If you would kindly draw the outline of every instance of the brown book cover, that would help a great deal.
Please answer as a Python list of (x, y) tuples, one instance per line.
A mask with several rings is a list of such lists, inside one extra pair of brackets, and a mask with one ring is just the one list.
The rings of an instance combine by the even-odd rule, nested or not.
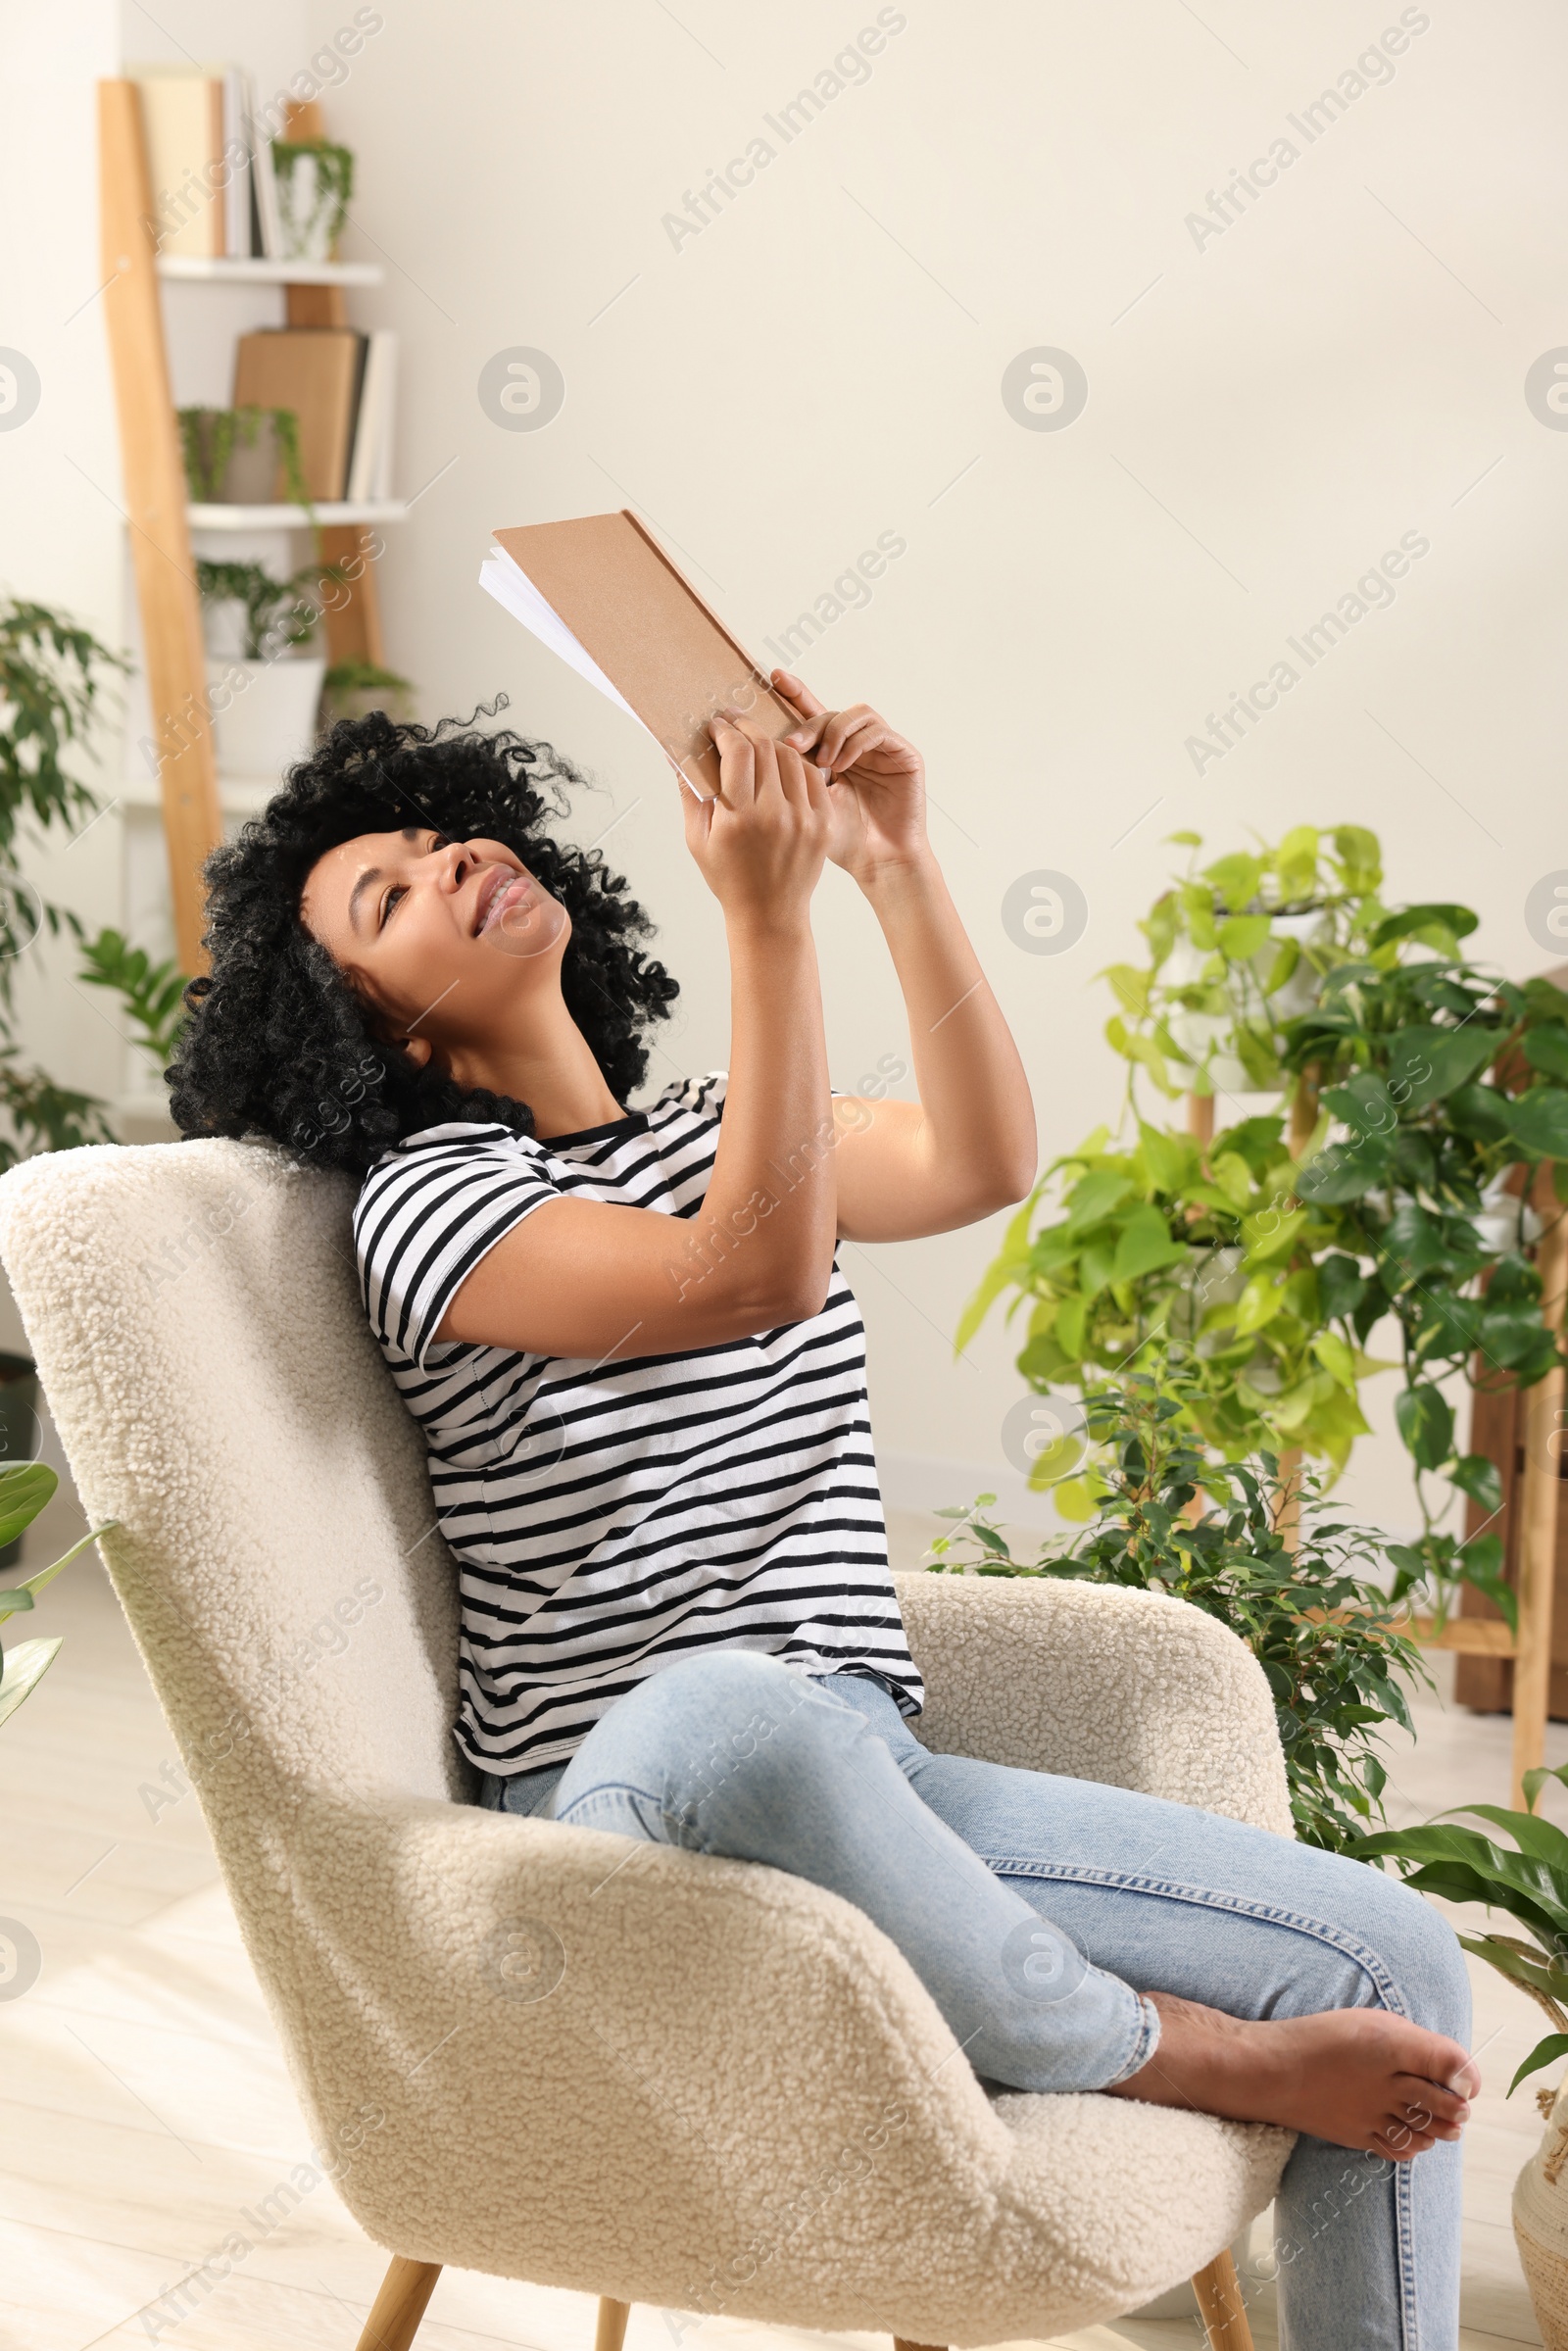
[[(259, 330), (239, 337), (236, 350), (233, 405), (291, 410), (297, 417), (303, 474), (312, 498), (324, 503), (344, 498), (366, 337), (346, 326)], [(273, 496), (281, 501), (290, 495), (280, 475)]]
[[(635, 516), (624, 511), (557, 522), (498, 529), (493, 535), (502, 553), (544, 601), (588, 662), (573, 661), (582, 674), (598, 676), (659, 741), (689, 784), (707, 797), (718, 788), (718, 759), (707, 723), (722, 706), (738, 707), (779, 740), (801, 722), (774, 692), (766, 676)], [(488, 564), (480, 575), (484, 585), (569, 661), (573, 652), (539, 628)]]

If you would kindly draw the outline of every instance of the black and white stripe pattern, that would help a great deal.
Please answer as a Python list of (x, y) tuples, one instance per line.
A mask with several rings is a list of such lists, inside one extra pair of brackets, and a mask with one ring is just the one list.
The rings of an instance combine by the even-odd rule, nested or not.
[(891, 1583), (865, 1395), (863, 1327), (838, 1264), (822, 1310), (804, 1321), (696, 1351), (595, 1363), (433, 1340), (461, 1282), (493, 1245), (542, 1202), (567, 1193), (691, 1218), (705, 1196), (716, 1149), (725, 1083), (721, 1074), (671, 1085), (652, 1107), (605, 1127), (542, 1144), (493, 1125), (446, 1124), (406, 1139), (368, 1175), (355, 1211), (355, 1238), (368, 1312), (396, 1383), (426, 1436), (435, 1507), (460, 1566), (462, 1608), (460, 1747), (481, 1769), (503, 1775), (565, 1760), (612, 1700), (662, 1666), (710, 1646), (758, 1648), (812, 1671), (865, 1671), (885, 1680), (907, 1714), (924, 1702)]

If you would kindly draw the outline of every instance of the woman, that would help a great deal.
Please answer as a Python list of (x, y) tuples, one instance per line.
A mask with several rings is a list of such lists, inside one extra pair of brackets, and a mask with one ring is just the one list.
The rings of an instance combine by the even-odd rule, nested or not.
[[(1032, 1109), (1016, 1052), (945, 888), (924, 830), (921, 758), (866, 707), (827, 712), (795, 677), (773, 674), (802, 725), (782, 746), (736, 712), (715, 719), (720, 794), (682, 802), (688, 849), (722, 907), (730, 955), (732, 1039), (728, 1076), (674, 1080), (645, 1112), (625, 1109), (675, 986), (638, 946), (649, 925), (599, 857), (561, 847), (544, 824), (574, 772), (543, 745), (373, 718), (340, 725), (257, 822), (211, 860), (211, 966), (171, 1086), (186, 1134), (260, 1134), (362, 1180), (355, 1234), (369, 1322), (428, 1445), (433, 1491), (460, 1572), (463, 1619), (459, 1738), (487, 1806), (769, 1863), (826, 1886), (865, 1910), (909, 1957), (983, 2080), (1032, 2090), (1090, 2089), (1286, 2126), (1301, 2133), (1277, 2205), (1285, 2339), (1296, 2351), (1440, 2350), (1456, 2342), (1459, 2138), (1479, 2078), (1466, 2056), (1467, 1981), (1452, 1934), (1417, 1895), (1363, 1866), (1156, 1798), (923, 1750), (913, 1730), (923, 1699), (889, 1575), (864, 1396), (862, 1332), (834, 1246), (913, 1238), (966, 1224), (1026, 1194), (1036, 1168)], [(809, 901), (827, 857), (858, 883), (883, 929), (908, 1011), (918, 1103), (830, 1096)]]

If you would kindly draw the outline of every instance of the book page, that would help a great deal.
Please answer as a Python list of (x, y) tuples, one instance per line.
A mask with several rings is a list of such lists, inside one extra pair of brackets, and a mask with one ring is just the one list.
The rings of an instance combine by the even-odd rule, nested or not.
[[(479, 584), (535, 637), (648, 732), (652, 732), (517, 564), (503, 550), (493, 547), (479, 571)], [(699, 798), (703, 797), (683, 774), (680, 781)]]

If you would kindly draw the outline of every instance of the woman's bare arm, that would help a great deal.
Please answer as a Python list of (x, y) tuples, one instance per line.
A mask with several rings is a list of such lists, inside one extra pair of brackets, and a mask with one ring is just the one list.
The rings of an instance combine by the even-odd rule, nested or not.
[(833, 835), (828, 854), (857, 880), (877, 914), (905, 997), (919, 1102), (913, 1103), (850, 1097), (837, 1102), (838, 1232), (859, 1242), (906, 1240), (966, 1225), (1025, 1196), (1035, 1179), (1037, 1160), (1033, 1106), (1018, 1052), (954, 905), (925, 834), (923, 762), (918, 752), (865, 705), (828, 712), (796, 676), (775, 670), (774, 684), (806, 720), (793, 740), (832, 776)]
[(820, 1308), (830, 1279), (835, 1233), (835, 1167), (819, 984), (808, 905), (825, 857), (828, 796), (819, 770), (747, 721), (718, 720), (713, 731), (721, 753), (721, 794), (700, 807), (683, 791), (688, 845), (724, 909), (731, 963), (732, 1042), (728, 1089), (713, 1170), (702, 1208), (692, 1220), (626, 1205), (562, 1199), (539, 1207), (486, 1255), (463, 1285), (439, 1329), (439, 1338), (586, 1358), (685, 1351), (799, 1320)]

